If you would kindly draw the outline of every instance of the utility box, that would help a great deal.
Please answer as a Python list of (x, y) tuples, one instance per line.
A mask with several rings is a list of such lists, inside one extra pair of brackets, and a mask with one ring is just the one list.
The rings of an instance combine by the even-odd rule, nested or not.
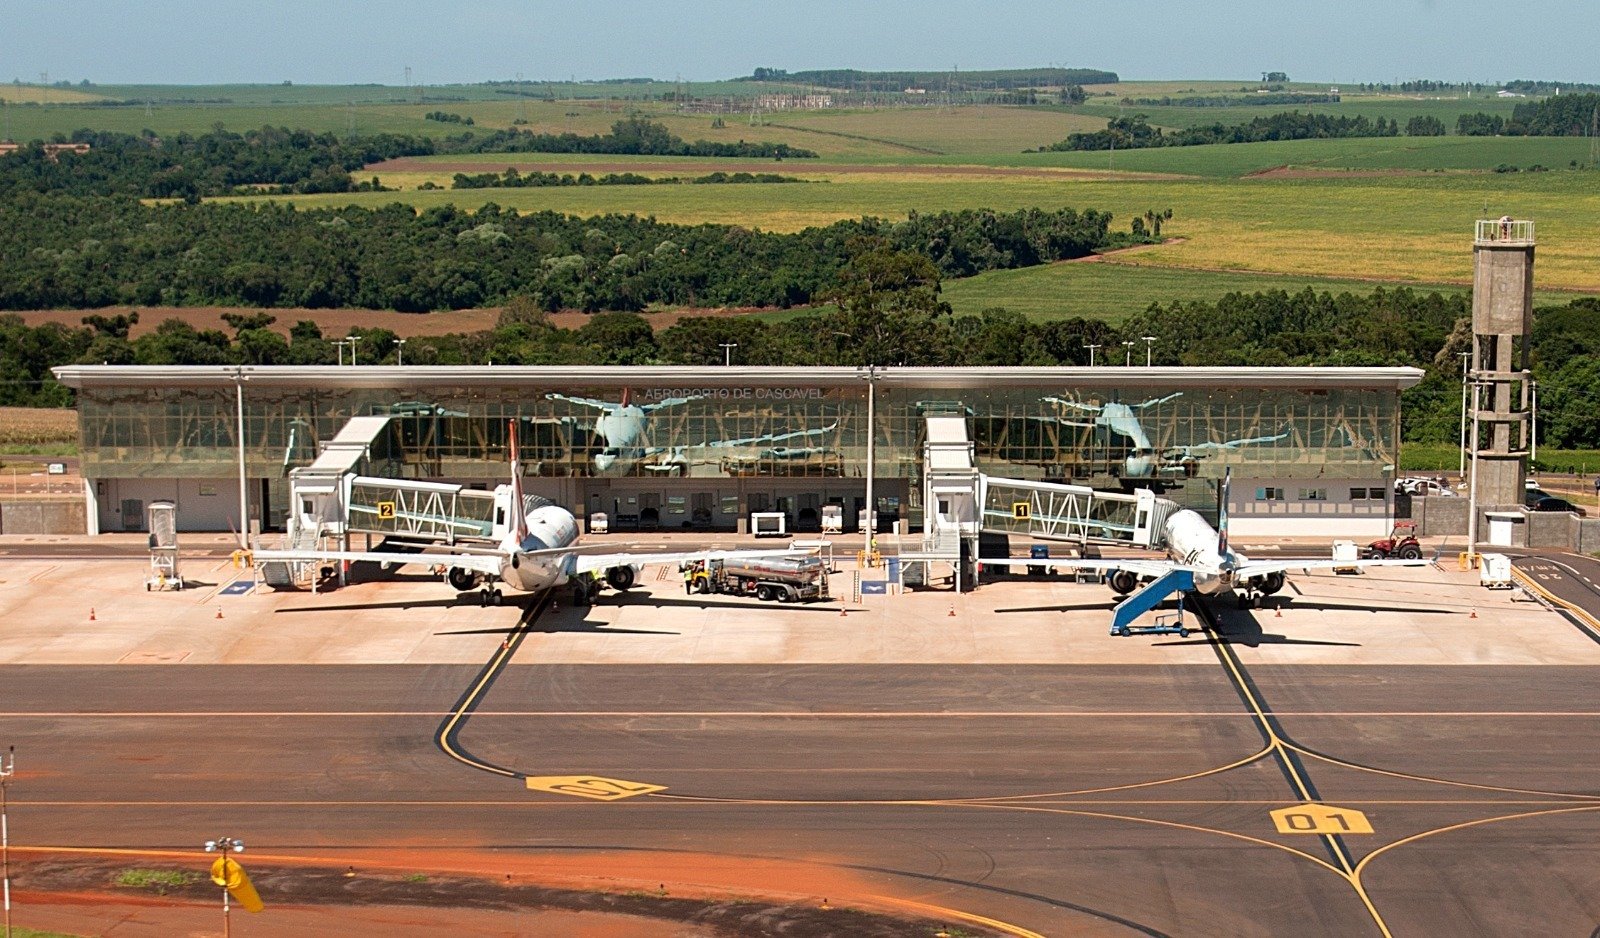
[(752, 535), (757, 537), (770, 536), (782, 537), (786, 535), (787, 515), (781, 512), (755, 512), (750, 515), (750, 528)]
[(1356, 563), (1359, 557), (1359, 551), (1355, 542), (1350, 540), (1335, 540), (1332, 546), (1332, 560), (1336, 563), (1348, 563), (1350, 566), (1336, 566), (1332, 569), (1337, 573), (1359, 573), (1359, 567)]
[(1495, 553), (1485, 553), (1480, 555), (1480, 583), (1483, 587), (1491, 589), (1512, 589), (1511, 560), (1507, 555)]
[(609, 521), (607, 512), (594, 512), (589, 515), (588, 531), (592, 534), (604, 534), (608, 533), (609, 527)]
[(839, 505), (829, 504), (820, 507), (820, 514), (821, 534), (843, 534), (843, 507)]

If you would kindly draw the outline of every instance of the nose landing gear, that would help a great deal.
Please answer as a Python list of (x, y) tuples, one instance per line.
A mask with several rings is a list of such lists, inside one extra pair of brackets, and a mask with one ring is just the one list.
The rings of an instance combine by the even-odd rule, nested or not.
[(479, 593), (480, 606), (498, 606), (502, 604), (503, 598), (503, 594), (501, 590), (497, 588), (485, 588)]

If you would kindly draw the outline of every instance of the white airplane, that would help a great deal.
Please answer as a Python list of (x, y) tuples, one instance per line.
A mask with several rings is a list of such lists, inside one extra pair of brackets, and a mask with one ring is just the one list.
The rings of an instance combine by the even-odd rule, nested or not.
[(1112, 558), (1098, 559), (1070, 558), (983, 558), (979, 562), (985, 565), (1028, 567), (1044, 566), (1101, 572), (1112, 590), (1119, 595), (1133, 594), (1140, 586), (1177, 570), (1191, 573), (1195, 592), (1207, 595), (1236, 594), (1241, 608), (1248, 607), (1259, 597), (1274, 594), (1283, 588), (1289, 570), (1341, 569), (1386, 566), (1426, 566), (1427, 560), (1376, 559), (1347, 560), (1278, 558), (1271, 560), (1253, 560), (1229, 547), (1227, 505), (1231, 471), (1221, 481), (1218, 500), (1219, 522), (1215, 529), (1202, 516), (1189, 508), (1169, 515), (1163, 526), (1167, 559)]
[(497, 489), (497, 506), (505, 500), (511, 517), (501, 542), (494, 546), (456, 546), (416, 552), (291, 550), (265, 550), (253, 552), (254, 564), (269, 562), (369, 561), (389, 565), (426, 564), (444, 569), (449, 586), (462, 593), (482, 586), (480, 605), (499, 605), (503, 594), (491, 584), (499, 581), (519, 591), (534, 592), (570, 584), (575, 606), (590, 606), (603, 584), (622, 591), (632, 587), (645, 564), (674, 564), (688, 561), (788, 554), (790, 550), (695, 550), (656, 552), (612, 552), (593, 550), (577, 544), (578, 530), (574, 516), (564, 508), (541, 499), (525, 514), (516, 420), (510, 421), (510, 484)]
[(1181, 397), (1181, 391), (1167, 396), (1131, 405), (1113, 401), (1098, 405), (1088, 404), (1050, 396), (1042, 400), (1060, 407), (1095, 414), (1094, 419), (1088, 422), (1059, 419), (1063, 425), (1090, 428), (1103, 427), (1112, 434), (1128, 439), (1132, 445), (1124, 462), (1125, 478), (1153, 478), (1158, 473), (1190, 475), (1197, 460), (1220, 451), (1234, 450), (1244, 446), (1280, 441), (1289, 437), (1288, 430), (1276, 435), (1252, 437), (1229, 441), (1194, 444), (1157, 449), (1134, 413)]
[(650, 443), (647, 424), (655, 411), (701, 399), (697, 396), (668, 398), (645, 405), (631, 403), (631, 390), (624, 388), (620, 404), (548, 392), (547, 399), (562, 400), (598, 409), (602, 412), (595, 420), (593, 431), (605, 441), (605, 447), (593, 456), (592, 465), (597, 476), (629, 475), (638, 467), (657, 475), (688, 475), (690, 465), (700, 461), (715, 461), (711, 453), (690, 455), (692, 451), (740, 448), (827, 434), (837, 428), (837, 423), (822, 428), (671, 447), (655, 446)]

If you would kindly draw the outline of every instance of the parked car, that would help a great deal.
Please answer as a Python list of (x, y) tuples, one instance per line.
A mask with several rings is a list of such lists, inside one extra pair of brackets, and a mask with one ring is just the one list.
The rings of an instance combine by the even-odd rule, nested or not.
[(1532, 510), (1538, 512), (1572, 512), (1582, 517), (1586, 514), (1584, 510), (1561, 498), (1550, 496), (1545, 496), (1537, 500), (1532, 506)]
[(1435, 479), (1417, 477), (1398, 479), (1395, 484), (1395, 494), (1405, 494), (1415, 496), (1456, 496), (1457, 493)]

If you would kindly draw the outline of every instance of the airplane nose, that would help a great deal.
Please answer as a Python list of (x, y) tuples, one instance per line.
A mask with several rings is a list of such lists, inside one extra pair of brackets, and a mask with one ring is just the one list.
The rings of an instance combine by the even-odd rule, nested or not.
[(601, 471), (606, 471), (614, 464), (616, 456), (602, 453), (594, 456), (593, 461), (596, 468)]

